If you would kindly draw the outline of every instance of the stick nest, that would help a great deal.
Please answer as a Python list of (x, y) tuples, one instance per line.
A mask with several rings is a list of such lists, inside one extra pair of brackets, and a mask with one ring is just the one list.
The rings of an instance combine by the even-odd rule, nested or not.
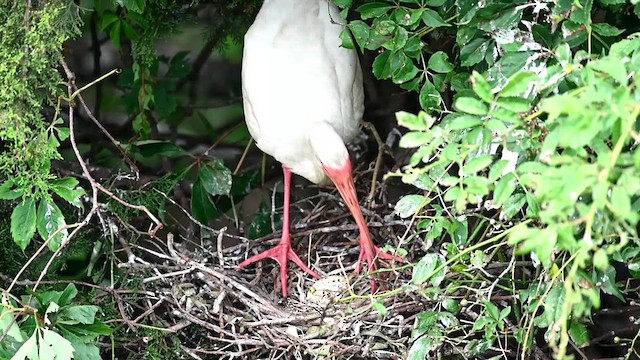
[[(359, 252), (357, 227), (335, 190), (327, 189), (314, 196), (294, 202), (291, 214), (306, 212), (306, 218), (293, 220), (292, 239), (297, 252), (322, 278), (317, 281), (292, 264), (289, 269), (289, 297), (283, 300), (279, 286), (279, 268), (273, 260), (266, 260), (241, 271), (236, 270), (238, 263), (255, 253), (275, 245), (279, 240), (279, 233), (254, 241), (229, 233), (224, 229), (207, 229), (213, 236), (207, 241), (192, 241), (167, 234), (166, 243), (153, 246), (137, 245), (131, 249), (135, 257), (146, 259), (119, 264), (138, 277), (142, 275), (141, 291), (135, 295), (135, 303), (120, 297), (119, 307), (126, 324), (133, 330), (144, 324), (160, 324), (171, 334), (178, 335), (181, 352), (195, 358), (248, 358), (400, 359), (407, 352), (416, 314), (429, 307), (424, 297), (400, 290), (411, 281), (411, 270), (403, 270), (401, 263), (379, 263), (379, 271), (375, 276), (380, 288), (375, 295), (371, 295), (370, 274), (353, 274)], [(408, 248), (407, 239), (414, 237), (411, 229), (394, 215), (391, 205), (362, 206), (373, 237), (378, 245)], [(409, 249), (408, 261), (414, 260), (412, 254), (421, 249)], [(378, 202), (388, 203), (385, 195), (377, 195)], [(380, 194), (385, 192), (384, 183), (377, 185)], [(311, 211), (300, 210), (309, 204), (314, 204)]]

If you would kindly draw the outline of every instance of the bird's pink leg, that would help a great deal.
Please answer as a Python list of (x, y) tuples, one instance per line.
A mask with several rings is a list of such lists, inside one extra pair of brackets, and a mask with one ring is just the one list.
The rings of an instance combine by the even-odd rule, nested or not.
[[(360, 272), (364, 263), (368, 263), (368, 272), (376, 271), (376, 259), (392, 260), (404, 262), (403, 258), (382, 252), (373, 242), (362, 212), (359, 206), (357, 195), (352, 174), (352, 165), (350, 159), (348, 159), (344, 167), (336, 169), (324, 166), (325, 172), (334, 183), (339, 191), (356, 222), (360, 233), (360, 242), (361, 248), (359, 257), (355, 272)], [(376, 283), (372, 280), (371, 284), (373, 293), (376, 291)]]
[(284, 181), (284, 215), (282, 233), (282, 237), (277, 246), (254, 256), (246, 260), (239, 264), (239, 269), (247, 266), (253, 263), (269, 258), (276, 260), (280, 266), (281, 280), (281, 284), (283, 297), (287, 297), (287, 280), (288, 260), (294, 261), (302, 270), (317, 278), (321, 277), (317, 273), (310, 269), (291, 248), (290, 225), (290, 198), (291, 178), (292, 174), (290, 170), (283, 165)]

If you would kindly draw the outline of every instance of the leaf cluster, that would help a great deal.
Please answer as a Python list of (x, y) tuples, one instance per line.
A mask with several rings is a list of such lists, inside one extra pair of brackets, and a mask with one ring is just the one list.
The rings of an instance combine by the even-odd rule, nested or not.
[[(396, 205), (397, 215), (410, 219), (424, 235), (420, 246), (427, 254), (413, 266), (413, 286), (404, 288), (438, 301), (444, 309), (424, 312), (418, 319), (409, 358), (418, 359), (453, 348), (467, 356), (488, 355), (498, 340), (503, 347), (512, 342), (525, 351), (531, 351), (537, 331), (543, 331), (557, 358), (564, 358), (569, 341), (582, 346), (590, 343), (586, 326), (593, 311), (600, 306), (603, 293), (626, 299), (632, 290), (615, 284), (616, 271), (612, 264), (625, 264), (636, 278), (640, 241), (637, 230), (640, 190), (637, 175), (640, 163), (637, 147), (640, 91), (636, 74), (640, 68), (640, 40), (637, 2), (617, 1), (568, 0), (534, 5), (526, 1), (450, 1), (408, 0), (367, 2), (335, 1), (345, 9), (354, 8), (359, 17), (348, 23), (348, 31), (342, 34), (344, 46), (379, 52), (372, 69), (378, 79), (390, 79), (404, 89), (417, 92), (423, 110), (417, 114), (398, 112), (397, 123), (406, 129), (399, 146), (415, 150), (404, 168), (390, 175), (416, 187), (421, 193), (404, 196)], [(515, 265), (519, 260), (529, 260), (535, 277), (515, 277), (522, 269)], [(473, 320), (472, 326), (438, 319), (449, 313)], [(495, 273), (484, 270), (493, 263), (504, 263), (503, 271)], [(514, 299), (506, 303), (494, 303), (496, 295)], [(594, 20), (595, 13), (604, 14), (604, 19)]]

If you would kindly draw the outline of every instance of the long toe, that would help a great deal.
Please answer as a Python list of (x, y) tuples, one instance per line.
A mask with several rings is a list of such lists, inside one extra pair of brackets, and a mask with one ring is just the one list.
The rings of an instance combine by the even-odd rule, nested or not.
[(321, 276), (309, 268), (291, 248), (289, 243), (285, 240), (280, 242), (278, 245), (272, 248), (254, 256), (240, 263), (238, 269), (246, 267), (253, 263), (269, 258), (275, 260), (280, 266), (280, 280), (283, 297), (287, 297), (288, 293), (287, 291), (288, 277), (288, 261), (290, 260), (297, 264), (300, 268), (314, 277), (318, 278)]

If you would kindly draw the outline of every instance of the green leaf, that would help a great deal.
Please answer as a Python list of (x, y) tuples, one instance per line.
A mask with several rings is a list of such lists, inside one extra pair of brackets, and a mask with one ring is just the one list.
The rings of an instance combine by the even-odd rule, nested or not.
[(497, 306), (492, 303), (489, 301), (484, 301), (485, 308), (489, 316), (494, 320), (499, 320), (500, 316), (500, 312)]
[(205, 190), (201, 180), (198, 178), (194, 183), (192, 188), (191, 205), (191, 211), (195, 219), (204, 224), (207, 224), (209, 220), (213, 219), (219, 216), (218, 212), (211, 201), (210, 196)]
[(20, 348), (11, 359), (14, 360), (22, 360), (26, 359), (33, 360), (39, 360), (40, 356), (37, 342), (38, 332), (34, 331), (30, 338), (25, 342), (24, 342)]
[(502, 209), (505, 219), (509, 220), (516, 216), (520, 211), (526, 202), (526, 198), (525, 194), (521, 193), (515, 193), (506, 200), (502, 206)]
[(185, 150), (171, 142), (162, 141), (156, 140), (142, 140), (134, 143), (138, 150), (140, 154), (144, 157), (158, 156), (167, 157), (172, 157), (183, 156), (188, 154)]
[(59, 313), (57, 321), (58, 323), (70, 325), (81, 324), (93, 324), (95, 320), (95, 316), (99, 310), (98, 306), (90, 305), (76, 305), (63, 308)]
[[(247, 232), (250, 239), (256, 239), (267, 235), (273, 233), (272, 224), (272, 215), (270, 207), (261, 204), (250, 224)], [(275, 216), (277, 221), (279, 218)]]
[(407, 218), (412, 216), (422, 209), (428, 202), (426, 201), (426, 197), (422, 195), (406, 195), (399, 200), (395, 206), (394, 211), (402, 218)]
[(465, 175), (469, 175), (474, 174), (488, 167), (493, 161), (493, 157), (487, 153), (486, 155), (482, 155), (474, 158), (469, 161), (463, 166), (462, 170)]
[(622, 85), (626, 85), (628, 82), (628, 75), (622, 59), (612, 56), (608, 56), (603, 58), (596, 61), (590, 62), (587, 67), (606, 74), (608, 75)]
[(390, 78), (392, 75), (394, 70), (391, 66), (390, 58), (393, 52), (389, 51), (384, 51), (376, 57), (373, 63), (372, 68), (373, 73), (377, 79), (382, 80)]
[(596, 269), (602, 270), (606, 270), (609, 266), (609, 259), (607, 254), (605, 250), (601, 248), (595, 251), (593, 257), (593, 264)]
[(492, 91), (492, 87), (482, 75), (474, 70), (471, 77), (472, 86), (475, 93), (484, 101), (488, 103), (492, 102), (494, 97)]
[(53, 180), (50, 184), (50, 187), (52, 191), (65, 200), (76, 207), (80, 208), (83, 206), (79, 198), (85, 194), (85, 190), (78, 186), (78, 180), (74, 178), (69, 177), (67, 178)]
[(371, 29), (369, 25), (364, 22), (360, 20), (356, 20), (349, 23), (349, 28), (353, 35), (361, 50), (363, 50), (367, 45), (370, 35)]
[(454, 106), (456, 110), (467, 113), (475, 115), (486, 115), (488, 112), (488, 105), (479, 100), (474, 98), (468, 97), (458, 97), (455, 101)]
[(51, 251), (55, 251), (59, 248), (61, 243), (68, 237), (68, 232), (66, 229), (59, 231), (57, 231), (67, 225), (64, 216), (58, 207), (54, 202), (43, 199), (41, 199), (37, 212), (37, 220), (36, 224), (39, 235), (45, 240), (50, 240), (48, 246)]
[(350, 8), (352, 4), (352, 0), (332, 0), (332, 2), (341, 8)]
[(73, 353), (74, 349), (70, 342), (59, 334), (53, 331), (46, 329), (40, 329), (39, 331), (42, 335), (39, 344), (39, 349), (40, 359), (69, 360), (73, 358)]
[(414, 78), (418, 74), (419, 70), (415, 65), (414, 62), (401, 51), (398, 51), (390, 58), (391, 62), (391, 69), (393, 72), (392, 78), (393, 82), (397, 84), (401, 84), (406, 82)]
[(232, 184), (232, 173), (221, 161), (216, 161), (211, 164), (206, 164), (200, 168), (198, 178), (201, 182), (206, 192), (212, 195), (228, 195)]
[(413, 268), (412, 282), (417, 285), (421, 285), (429, 279), (433, 286), (438, 287), (444, 279), (447, 269), (445, 265), (443, 268), (436, 273), (435, 270), (445, 264), (445, 259), (441, 254), (429, 253), (422, 258)]
[(440, 94), (435, 87), (434, 84), (427, 80), (424, 84), (419, 94), (419, 101), (422, 108), (423, 109), (429, 112), (434, 111), (440, 112), (442, 110), (440, 109), (441, 99)]
[(16, 318), (15, 319), (14, 312), (8, 307), (4, 306), (0, 306), (0, 332), (12, 338), (16, 341), (21, 343), (25, 341), (25, 339), (21, 331)]
[(451, 26), (451, 25), (444, 21), (444, 20), (436, 11), (427, 8), (422, 15), (422, 19), (425, 24), (426, 25), (435, 28), (440, 27)]
[(342, 47), (348, 49), (355, 49), (355, 45), (353, 41), (353, 39), (349, 30), (346, 26), (340, 34), (340, 38), (342, 41)]
[(32, 198), (29, 198), (24, 200), (14, 208), (11, 217), (11, 232), (14, 242), (24, 251), (30, 242), (36, 230), (36, 200)]
[(100, 29), (101, 31), (105, 31), (109, 26), (117, 21), (119, 21), (119, 19), (117, 15), (111, 12), (105, 12), (104, 16), (102, 18), (100, 25)]
[(446, 129), (451, 131), (466, 129), (475, 127), (479, 126), (483, 124), (483, 120), (477, 116), (471, 115), (462, 115), (454, 118), (446, 124)]
[(538, 77), (535, 73), (528, 71), (522, 71), (513, 75), (499, 93), (501, 97), (506, 97), (518, 95), (525, 91), (530, 87), (532, 82), (536, 81)]
[(515, 97), (501, 97), (497, 100), (496, 104), (500, 107), (516, 113), (525, 113), (529, 111), (531, 107), (531, 104), (529, 100), (525, 98)]
[(380, 17), (388, 12), (392, 7), (388, 3), (382, 2), (369, 2), (355, 9), (361, 14), (361, 18), (365, 20), (367, 19)]
[(60, 296), (57, 302), (60, 306), (65, 306), (70, 304), (73, 299), (77, 296), (78, 292), (74, 284), (71, 283), (67, 285), (67, 286), (60, 295)]
[(399, 125), (404, 127), (410, 130), (414, 130), (418, 131), (423, 130), (428, 130), (432, 126), (436, 119), (433, 117), (422, 111), (417, 115), (412, 114), (404, 111), (400, 111), (396, 113), (396, 118)]
[(632, 213), (631, 200), (625, 189), (619, 186), (611, 188), (611, 200), (612, 208), (613, 212), (624, 218), (629, 218)]
[(586, 326), (576, 320), (571, 320), (570, 328), (569, 329), (569, 333), (574, 343), (579, 347), (586, 345), (590, 342), (589, 332)]
[(430, 56), (428, 63), (428, 68), (436, 72), (443, 73), (448, 73), (452, 71), (454, 67), (449, 61), (447, 54), (442, 51), (439, 51)]
[(508, 173), (498, 181), (499, 182), (495, 185), (494, 196), (494, 202), (495, 206), (501, 206), (511, 195), (515, 190), (517, 186), (516, 178), (513, 173)]
[(141, 14), (145, 11), (146, 0), (116, 0), (120, 6), (122, 6), (126, 8), (131, 11)]
[(399, 145), (402, 148), (412, 148), (427, 144), (431, 142), (433, 138), (431, 134), (427, 132), (407, 132), (401, 139)]
[(117, 20), (119, 21), (114, 22), (113, 26), (111, 27), (109, 32), (109, 36), (113, 44), (116, 49), (121, 50), (121, 41), (120, 37), (121, 33), (122, 20)]
[(616, 27), (606, 23), (595, 23), (597, 24), (592, 24), (592, 28), (594, 32), (602, 36), (609, 37), (617, 36), (623, 33), (626, 30), (616, 28)]
[(22, 195), (22, 192), (18, 190), (13, 188), (14, 184), (13, 180), (7, 180), (1, 185), (0, 186), (0, 200), (12, 200), (16, 199)]
[(372, 304), (373, 311), (374, 310), (382, 317), (386, 316), (388, 314), (388, 310), (385, 305), (382, 301), (377, 301)]
[(492, 41), (481, 38), (476, 38), (463, 47), (460, 52), (461, 66), (465, 66), (468, 67), (477, 64), (484, 59), (489, 46)]

